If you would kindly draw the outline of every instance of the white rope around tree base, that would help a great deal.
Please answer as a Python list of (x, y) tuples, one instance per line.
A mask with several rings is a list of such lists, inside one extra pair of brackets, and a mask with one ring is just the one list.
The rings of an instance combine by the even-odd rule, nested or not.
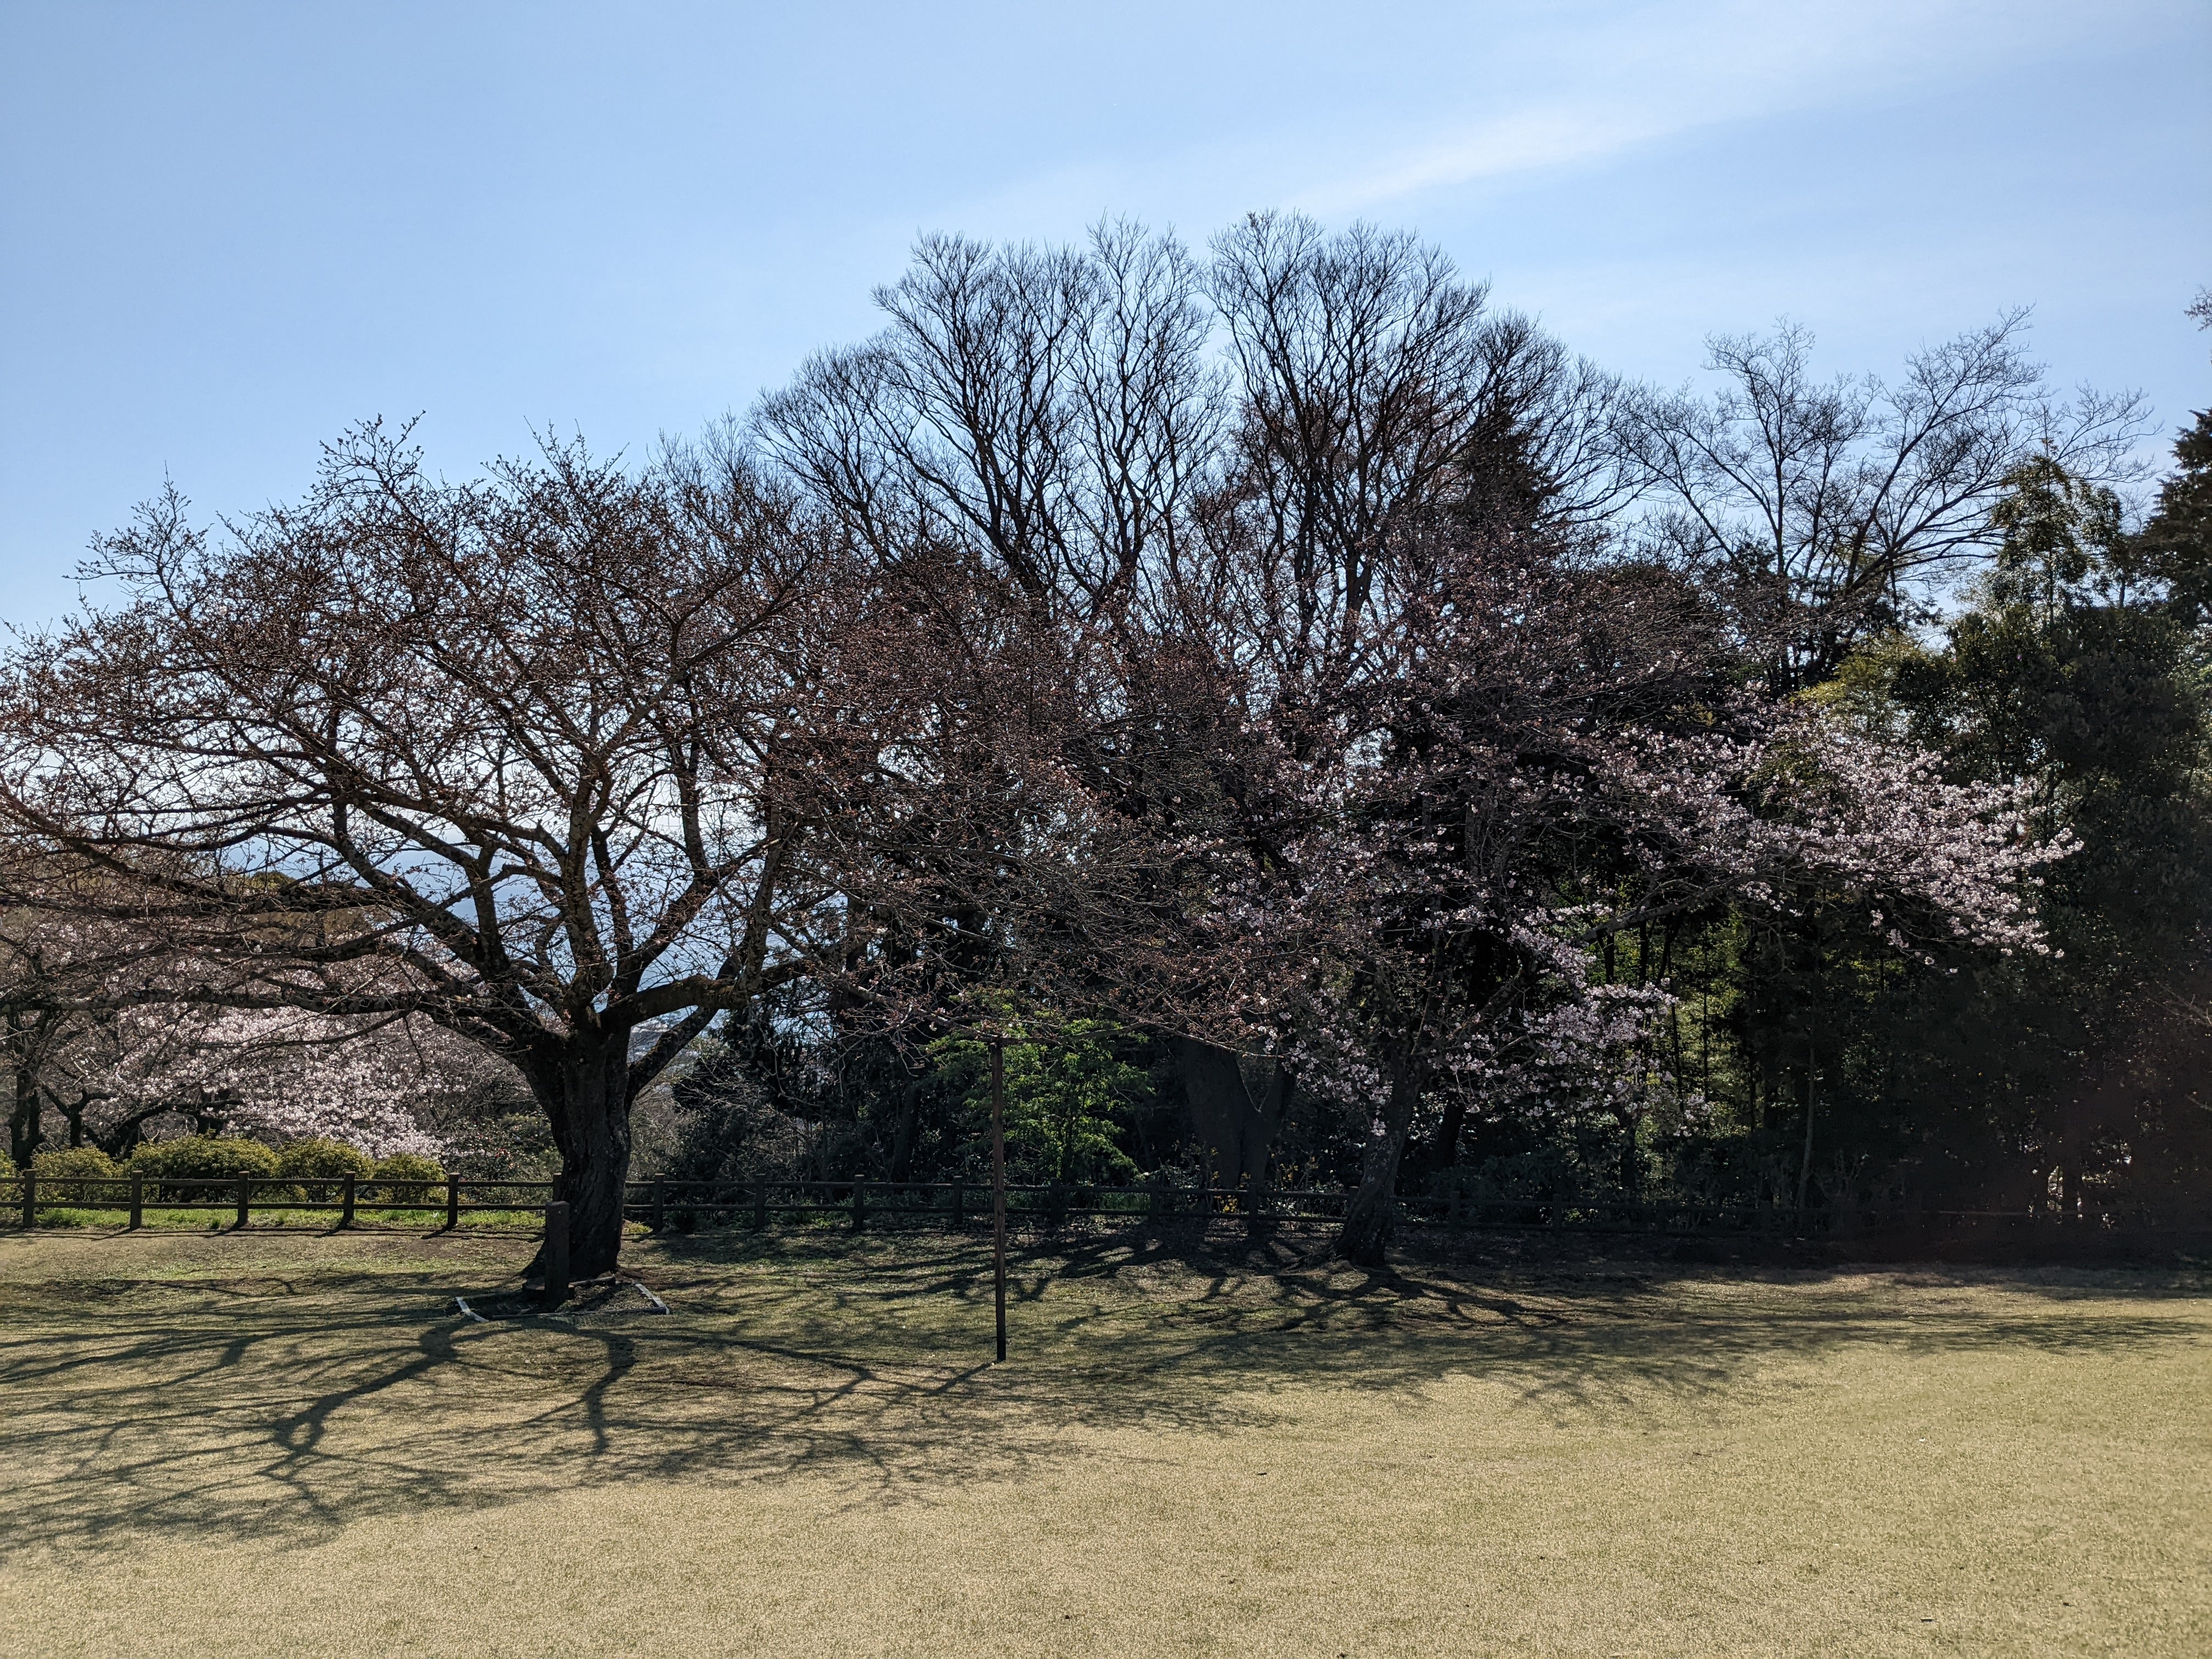
[[(611, 1273), (588, 1279), (572, 1281), (571, 1290), (600, 1285), (627, 1285), (635, 1289), (650, 1303), (656, 1312), (665, 1315), (673, 1312), (668, 1304), (650, 1288), (636, 1279), (623, 1278), (619, 1273)], [(459, 1311), (464, 1318), (472, 1322), (487, 1323), (491, 1322), (471, 1307), (465, 1297), (456, 1295), (453, 1299)], [(574, 1322), (574, 1315), (547, 1312), (540, 1316)]]
[(571, 1281), (571, 1289), (578, 1289), (591, 1285), (612, 1285), (617, 1286), (626, 1285), (635, 1289), (650, 1302), (656, 1311), (662, 1314), (669, 1314), (672, 1311), (666, 1303), (641, 1281), (633, 1278), (626, 1278), (618, 1271), (591, 1279)]

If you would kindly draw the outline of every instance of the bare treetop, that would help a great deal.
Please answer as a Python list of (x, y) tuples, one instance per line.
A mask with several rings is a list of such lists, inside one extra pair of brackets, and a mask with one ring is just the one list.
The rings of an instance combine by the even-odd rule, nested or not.
[(1914, 619), (1958, 562), (1993, 545), (1988, 517), (2009, 472), (2032, 453), (2045, 453), (2094, 481), (2127, 476), (2147, 416), (2140, 398), (2082, 391), (2073, 404), (2062, 403), (2026, 349), (2027, 313), (2020, 310), (1912, 356), (1895, 385), (1869, 375), (1818, 381), (1811, 368), (1812, 332), (1785, 319), (1772, 334), (1714, 337), (1708, 367), (1723, 379), (1714, 395), (1647, 393), (1628, 404), (1619, 425), (1624, 456), (1658, 508), (1644, 529), (1672, 556), (1721, 562), (1742, 586), (1747, 614), (1781, 634), (1774, 666), (1785, 685), (1823, 678), (1863, 635)]

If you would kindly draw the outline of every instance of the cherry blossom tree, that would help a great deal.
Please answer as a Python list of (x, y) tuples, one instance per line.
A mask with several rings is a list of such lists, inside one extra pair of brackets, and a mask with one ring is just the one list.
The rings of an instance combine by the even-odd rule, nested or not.
[[(96, 565), (128, 598), (21, 643), (0, 683), (0, 816), (72, 875), (76, 914), (143, 931), (191, 967), (191, 981), (135, 985), (127, 1000), (367, 1021), (425, 1019), (516, 1066), (548, 1116), (561, 1155), (575, 1272), (605, 1273), (617, 1261), (632, 1102), (710, 1020), (800, 973), (820, 899), (803, 854), (845, 717), (834, 668), (854, 619), (828, 605), (839, 548), (726, 445), (673, 450), (628, 471), (562, 446), (460, 485), (430, 478), (404, 434), (367, 427), (336, 445), (307, 499), (205, 531), (173, 494), (100, 546)], [(52, 889), (26, 883), (8, 897), (29, 908), (54, 902)], [(664, 1034), (633, 1060), (630, 1032), (665, 1017)]]
[[(1379, 1261), (1413, 1115), (1425, 1092), (1469, 1091), (1557, 1109), (1574, 1091), (1641, 1089), (1643, 1064), (1623, 1064), (1667, 1001), (1665, 988), (1594, 984), (1591, 954), (1606, 936), (1723, 904), (1786, 909), (1820, 892), (1825, 902), (1856, 905), (1900, 948), (1923, 954), (1955, 945), (2002, 952), (2045, 949), (2034, 913), (2038, 870), (2069, 849), (2033, 834), (2021, 791), (1944, 783), (1932, 757), (1869, 741), (1788, 706), (1713, 702), (1682, 713), (1732, 726), (1724, 735), (1595, 717), (1595, 706), (1626, 689), (1617, 678), (1578, 685), (1559, 670), (1558, 635), (1546, 632), (1544, 673), (1470, 683), (1463, 662), (1375, 732), (1375, 759), (1350, 766), (1291, 855), (1297, 872), (1286, 921), (1313, 943), (1316, 971), (1284, 1024), (1297, 1037), (1301, 1086), (1333, 1094), (1367, 1119), (1367, 1151), (1340, 1247), (1356, 1261)], [(1555, 628), (1568, 618), (1557, 602), (1534, 613)]]
[[(426, 1020), (386, 1016), (346, 1019), (294, 1008), (199, 1006), (191, 997), (222, 969), (179, 957), (149, 931), (92, 913), (123, 896), (111, 882), (66, 891), (51, 878), (38, 906), (13, 909), (0, 924), (0, 1043), (15, 1085), (9, 1151), (19, 1164), (31, 1158), (57, 1118), (71, 1146), (89, 1142), (120, 1158), (162, 1118), (180, 1118), (200, 1128), (223, 1127), (278, 1141), (314, 1135), (346, 1141), (377, 1157), (397, 1150), (436, 1155), (440, 1147), (423, 1115), (512, 1079), (511, 1067)], [(18, 884), (28, 871), (58, 877), (53, 860), (19, 849)]]
[(292, 1009), (198, 1009), (185, 1004), (125, 1007), (92, 1024), (45, 1079), (48, 1099), (66, 1116), (73, 1139), (86, 1139), (121, 1157), (149, 1125), (174, 1114), (200, 1130), (241, 1133), (276, 1143), (315, 1137), (344, 1142), (377, 1158), (400, 1152), (442, 1158), (445, 1144), (424, 1121), (477, 1085), (485, 1062), (481, 1051), (431, 1026), (412, 1030), (405, 1023), (349, 1021)]

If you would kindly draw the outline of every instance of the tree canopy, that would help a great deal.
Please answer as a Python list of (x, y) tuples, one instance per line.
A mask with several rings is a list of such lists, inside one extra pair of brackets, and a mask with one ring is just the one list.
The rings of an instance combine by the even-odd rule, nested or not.
[(578, 1272), (615, 1265), (637, 1103), (684, 1056), (700, 1169), (771, 1158), (898, 1174), (964, 1167), (970, 1030), (983, 1021), (1009, 1042), (1018, 1155), (1056, 1182), (1188, 1164), (1219, 1185), (1314, 1174), (1354, 1188), (1341, 1248), (1378, 1260), (1400, 1193), (1435, 1182), (1660, 1183), (1799, 1204), (1870, 1191), (2009, 1194), (2082, 1212), (2087, 1184), (2188, 1188), (2207, 1166), (2180, 1061), (2206, 999), (2206, 416), (2140, 525), (2124, 498), (2142, 412), (2128, 397), (2053, 397), (2014, 314), (1914, 356), (1899, 380), (1815, 380), (1805, 330), (1714, 339), (1715, 394), (1650, 392), (1583, 362), (1413, 237), (1255, 215), (1200, 250), (1119, 223), (1068, 249), (925, 238), (872, 341), (819, 354), (742, 422), (626, 464), (561, 443), (459, 484), (430, 477), (404, 432), (371, 423), (341, 438), (301, 501), (205, 526), (173, 492), (98, 546), (91, 569), (123, 597), (18, 643), (0, 680), (0, 818), (5, 824), (18, 1158), (37, 1143), (61, 1040), (157, 1017), (189, 1049), (304, 1020), (332, 1048), (430, 1030), (525, 1083), (557, 1148)]

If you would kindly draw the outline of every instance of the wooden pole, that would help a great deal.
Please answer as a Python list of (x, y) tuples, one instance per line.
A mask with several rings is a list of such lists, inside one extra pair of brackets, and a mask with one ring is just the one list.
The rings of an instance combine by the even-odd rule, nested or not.
[(129, 1226), (131, 1230), (138, 1230), (143, 1224), (143, 1172), (134, 1170), (131, 1177)]
[(1006, 1190), (1004, 1109), (1003, 1039), (994, 1036), (991, 1041), (994, 1212), (994, 1254), (996, 1340), (996, 1357), (1000, 1363), (1006, 1361), (1007, 1347), (1006, 1299)]
[(343, 1177), (341, 1200), (342, 1205), (339, 1228), (349, 1228), (354, 1224), (356, 1198), (356, 1177), (349, 1172)]
[(453, 1231), (458, 1229), (459, 1206), (459, 1183), (458, 1176), (449, 1176), (447, 1182), (445, 1231)]
[(550, 1201), (546, 1209), (544, 1255), (544, 1280), (540, 1298), (541, 1309), (549, 1311), (556, 1309), (565, 1301), (568, 1290), (569, 1257), (569, 1206), (565, 1201)]

